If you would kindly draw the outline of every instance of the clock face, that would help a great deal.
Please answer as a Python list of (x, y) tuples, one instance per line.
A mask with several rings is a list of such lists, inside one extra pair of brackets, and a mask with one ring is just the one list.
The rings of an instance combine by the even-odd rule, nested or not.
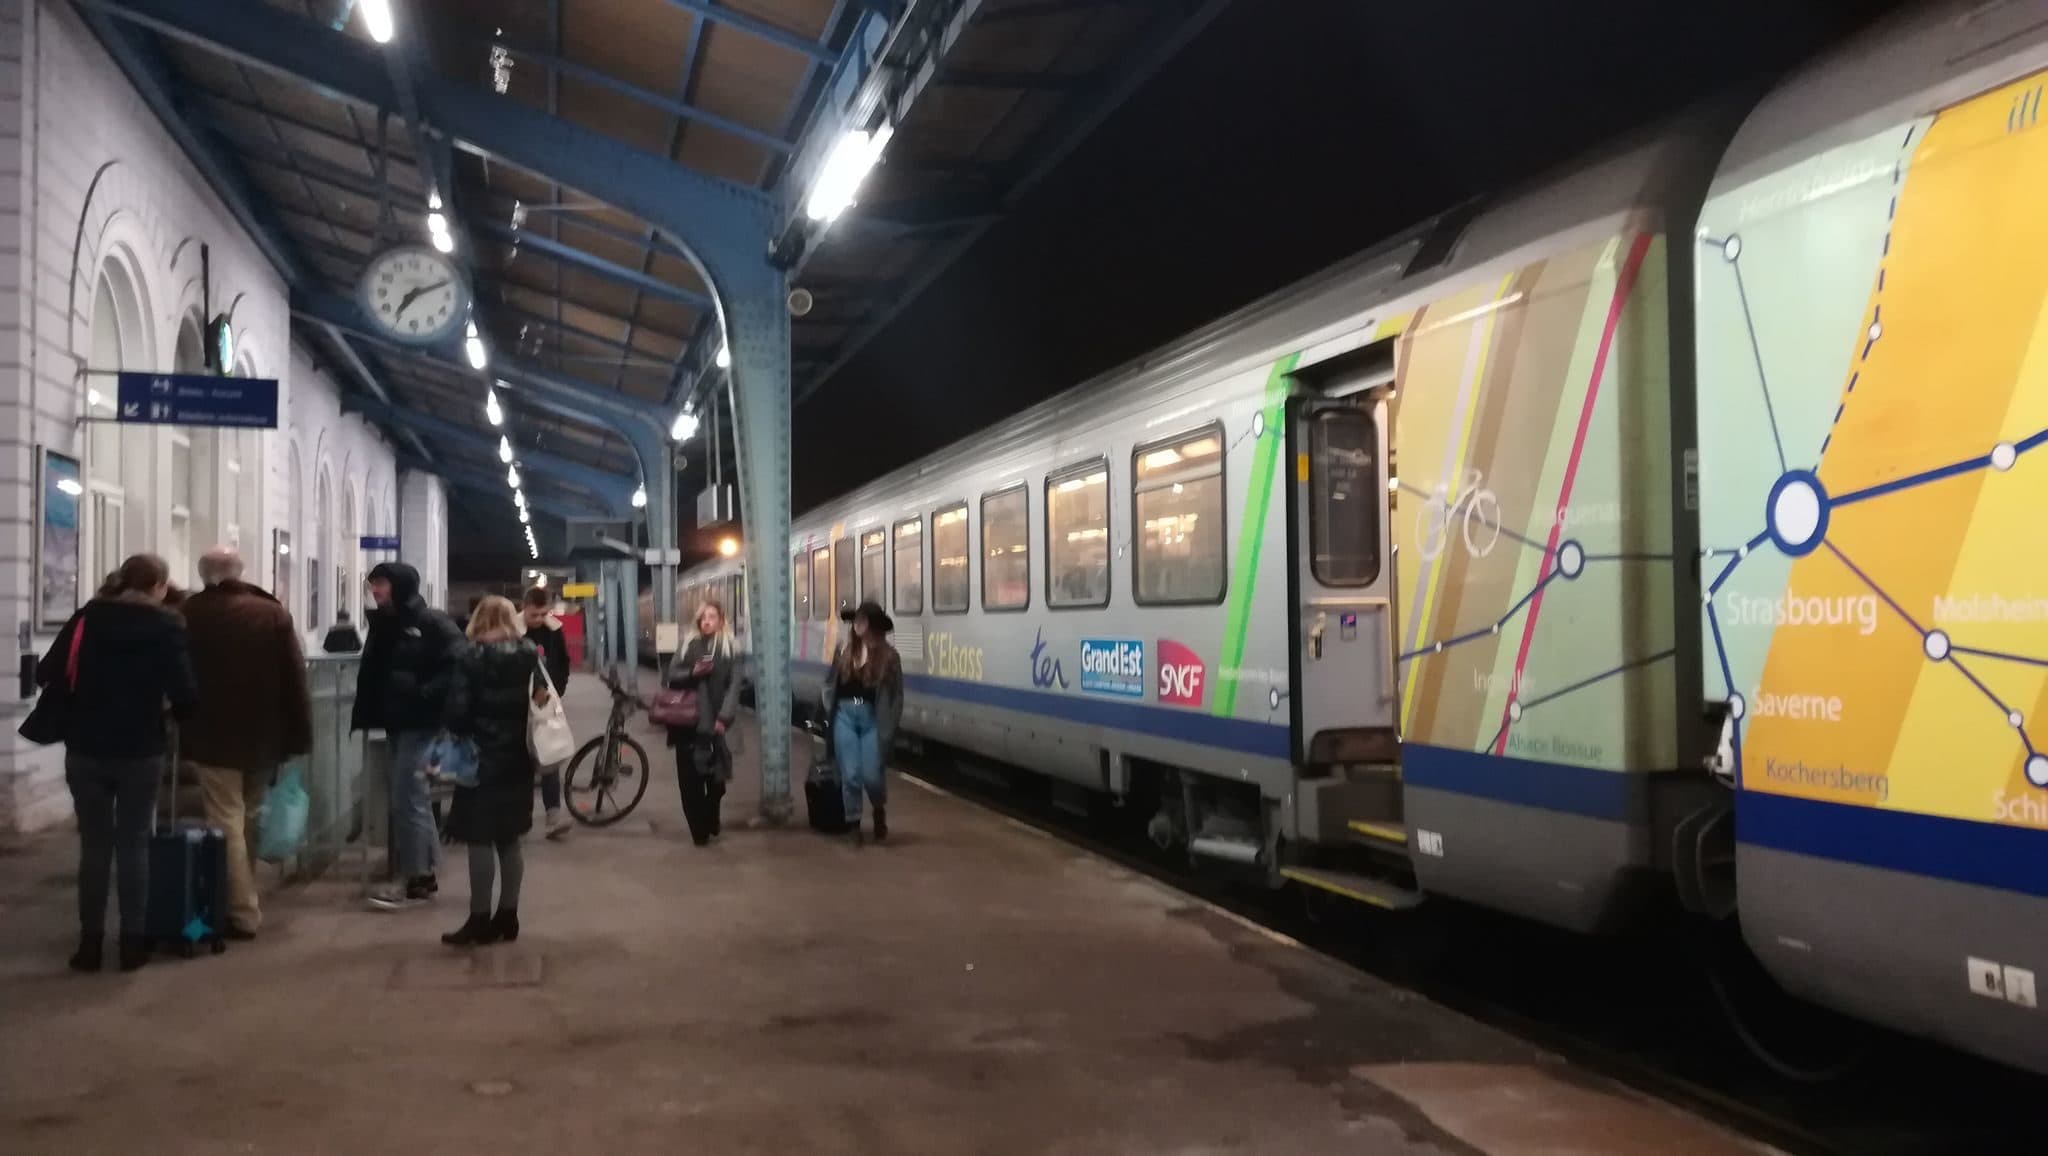
[(468, 288), (458, 270), (445, 257), (426, 247), (405, 246), (385, 251), (372, 259), (358, 287), (363, 307), (379, 330), (397, 340), (418, 344), (440, 343), (452, 337), (462, 326), (468, 311)]

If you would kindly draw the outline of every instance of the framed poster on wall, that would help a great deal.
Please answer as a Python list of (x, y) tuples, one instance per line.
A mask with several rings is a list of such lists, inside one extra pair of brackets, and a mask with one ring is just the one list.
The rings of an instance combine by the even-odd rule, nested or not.
[(81, 463), (77, 459), (43, 447), (39, 455), (37, 477), (37, 529), (35, 538), (37, 622), (46, 627), (61, 628), (78, 608), (83, 485)]

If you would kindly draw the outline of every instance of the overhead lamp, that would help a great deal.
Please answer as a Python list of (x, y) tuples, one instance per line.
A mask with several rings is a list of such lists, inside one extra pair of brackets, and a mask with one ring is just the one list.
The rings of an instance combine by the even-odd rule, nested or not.
[(445, 231), (431, 233), (430, 239), (435, 250), (444, 254), (452, 253), (454, 248), (454, 241), (451, 235)]
[(527, 509), (527, 503), (522, 489), (514, 488), (515, 505), (522, 510)]
[(637, 509), (646, 507), (648, 500), (646, 490), (644, 484), (636, 489), (631, 498), (631, 503), (633, 507)]
[(729, 369), (731, 364), (731, 356), (728, 342), (722, 342), (715, 357), (715, 363), (718, 369)]
[[(442, 209), (443, 205), (438, 189), (430, 189), (428, 203), (429, 210), (437, 211)], [(430, 221), (430, 227), (432, 227), (431, 219)]]
[(508, 437), (501, 435), (498, 453), (502, 463), (510, 464), (513, 460), (514, 454)]
[(494, 427), (503, 426), (503, 412), (496, 397), (495, 390), (487, 390), (486, 414), (490, 424)]
[(733, 557), (739, 552), (739, 542), (734, 538), (729, 536), (721, 539), (718, 545), (718, 553), (724, 557)]
[(488, 361), (486, 350), (480, 337), (472, 335), (465, 339), (465, 350), (469, 363), (473, 369), (481, 371), (487, 367)]
[(393, 38), (395, 31), (392, 11), (388, 0), (360, 0), (366, 29), (377, 44), (388, 44)]
[(829, 223), (854, 204), (859, 187), (877, 162), (894, 128), (886, 123), (872, 132), (856, 129), (850, 130), (836, 143), (821, 167), (807, 198), (806, 214), (813, 221)]
[(427, 223), (430, 233), (436, 235), (448, 233), (449, 229), (447, 218), (439, 209), (438, 193), (430, 204), (431, 210), (427, 217)]
[(516, 488), (520, 486), (520, 476), (515, 466), (508, 466), (507, 480), (509, 485)]
[(676, 417), (671, 428), (672, 439), (678, 442), (688, 441), (696, 435), (700, 423), (698, 417), (686, 407)]
[(522, 507), (518, 512), (519, 521), (523, 524), (530, 524), (530, 514)]

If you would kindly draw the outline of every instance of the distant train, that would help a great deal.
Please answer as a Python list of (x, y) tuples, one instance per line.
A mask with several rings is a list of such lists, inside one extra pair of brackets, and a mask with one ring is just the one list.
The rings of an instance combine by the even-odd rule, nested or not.
[[(1328, 273), (797, 519), (792, 539), (795, 694), (812, 703), (846, 603), (874, 597), (894, 613), (907, 675), (906, 735), (1001, 760), (1140, 810), (1161, 845), (1392, 908), (1446, 895), (1591, 934), (1629, 926), (1660, 905), (1730, 922), (1785, 989), (1821, 1005), (2042, 1073), (2048, 1067), (2034, 976), (2048, 965), (2048, 361), (2048, 126), (2041, 125), (2048, 33), (2033, 6), (1969, 3), (1912, 12), (1788, 81), (1741, 122), (1708, 114), (1484, 211), (1448, 214)], [(685, 576), (685, 612), (701, 590), (744, 604), (742, 568), (725, 561)]]

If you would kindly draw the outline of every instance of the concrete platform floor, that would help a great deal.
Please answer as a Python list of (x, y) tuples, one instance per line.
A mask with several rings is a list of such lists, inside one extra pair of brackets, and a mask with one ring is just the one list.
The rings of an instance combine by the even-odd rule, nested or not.
[[(0, 859), (0, 1153), (39, 1153), (451, 1153), (1104, 1153), (1735, 1153), (1761, 1150), (1687, 1115), (1575, 1070), (1537, 1050), (972, 806), (894, 778), (893, 844), (859, 851), (805, 830), (749, 830), (756, 774), (744, 752), (721, 843), (698, 850), (684, 833), (665, 750), (645, 803), (620, 827), (530, 844), (521, 942), (462, 955), (436, 941), (463, 918), (466, 882), (457, 860), (434, 907), (396, 915), (364, 911), (351, 884), (329, 881), (272, 893), (263, 938), (218, 958), (161, 961), (134, 975), (72, 976), (72, 835), (35, 838)], [(602, 688), (581, 677), (570, 692), (580, 734), (601, 729)]]

